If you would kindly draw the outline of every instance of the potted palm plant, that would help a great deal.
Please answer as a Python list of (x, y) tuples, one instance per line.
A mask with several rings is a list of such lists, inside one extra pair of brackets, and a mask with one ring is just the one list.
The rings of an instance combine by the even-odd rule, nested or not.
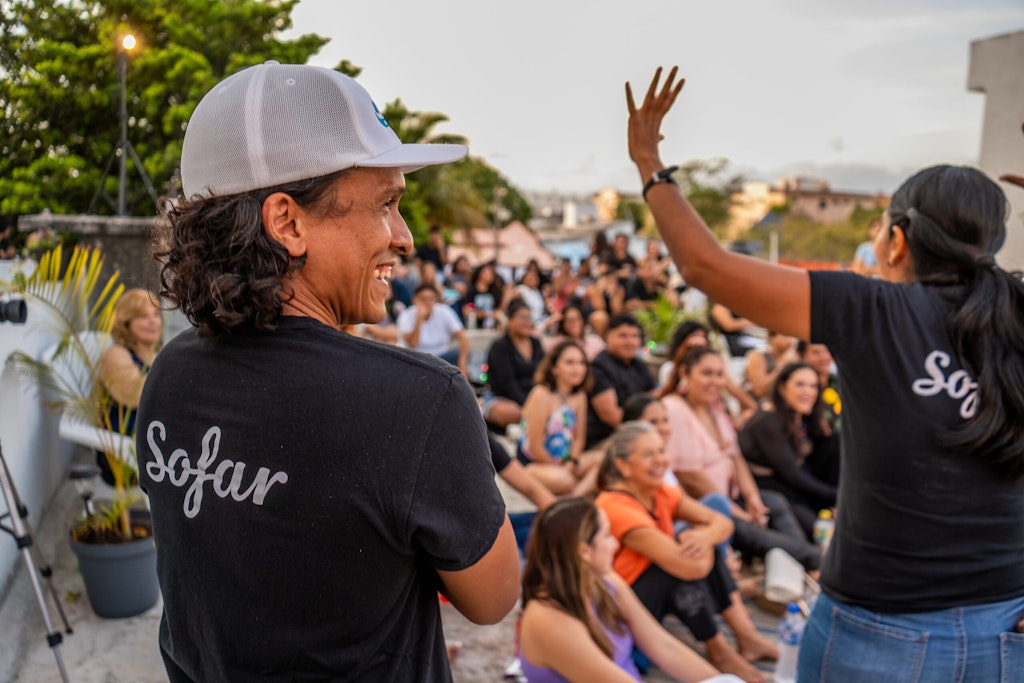
[(116, 304), (124, 288), (117, 273), (102, 279), (103, 256), (97, 248), (75, 246), (65, 264), (61, 245), (42, 254), (34, 273), (18, 275), (5, 287), (37, 305), (60, 339), (51, 352), (39, 360), (17, 351), (9, 357), (25, 377), (37, 385), (46, 407), (61, 411), (61, 435), (103, 452), (114, 478), (112, 499), (99, 505), (95, 511), (77, 520), (71, 530), (71, 544), (79, 563), (93, 610), (100, 616), (114, 618), (136, 615), (154, 605), (159, 597), (155, 568), (155, 549), (147, 511), (136, 504), (143, 498), (138, 488), (133, 438), (112, 428), (111, 409), (115, 404), (99, 379), (99, 362), (109, 342)]

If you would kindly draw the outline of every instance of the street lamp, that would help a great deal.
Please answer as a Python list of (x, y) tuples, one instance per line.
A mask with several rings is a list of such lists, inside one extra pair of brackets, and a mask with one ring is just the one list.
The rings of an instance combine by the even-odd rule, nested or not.
[(127, 99), (126, 78), (128, 53), (137, 46), (134, 35), (128, 34), (122, 38), (119, 54), (120, 86), (120, 118), (121, 134), (119, 146), (120, 150), (119, 181), (118, 189), (117, 216), (126, 216), (126, 165), (128, 149), (127, 128)]

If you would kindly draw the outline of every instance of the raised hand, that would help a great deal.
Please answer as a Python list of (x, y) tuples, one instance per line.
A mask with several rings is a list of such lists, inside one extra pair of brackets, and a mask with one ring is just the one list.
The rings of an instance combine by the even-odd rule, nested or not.
[(663, 166), (658, 155), (658, 146), (663, 137), (660, 131), (662, 120), (672, 106), (676, 98), (683, 87), (685, 79), (676, 80), (678, 67), (672, 67), (664, 84), (659, 88), (663, 68), (658, 67), (650, 84), (641, 106), (637, 108), (630, 84), (626, 83), (626, 97), (629, 114), (628, 129), (629, 154), (640, 170), (641, 176), (646, 178), (652, 172), (660, 170)]

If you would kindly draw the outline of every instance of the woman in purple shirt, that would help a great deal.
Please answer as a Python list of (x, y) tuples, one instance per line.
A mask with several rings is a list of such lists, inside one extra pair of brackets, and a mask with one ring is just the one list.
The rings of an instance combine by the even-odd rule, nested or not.
[(634, 642), (664, 671), (684, 682), (728, 683), (741, 681), (734, 676), (720, 674), (704, 659), (666, 631), (641, 604), (628, 585), (611, 568), (618, 545), (604, 512), (598, 509), (590, 499), (572, 498), (557, 502), (538, 517), (531, 536), (523, 582), (523, 611), (520, 641), (522, 669), (530, 683), (581, 681), (633, 682), (642, 680), (631, 658)]

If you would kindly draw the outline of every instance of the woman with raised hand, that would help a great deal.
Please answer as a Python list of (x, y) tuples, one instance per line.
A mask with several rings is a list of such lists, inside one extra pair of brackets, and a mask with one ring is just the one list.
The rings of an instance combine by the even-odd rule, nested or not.
[(520, 637), (521, 661), (526, 680), (539, 683), (556, 683), (566, 681), (624, 683), (642, 680), (631, 658), (634, 643), (646, 651), (659, 667), (682, 682), (738, 683), (740, 679), (722, 674), (666, 631), (650, 614), (612, 567), (619, 543), (612, 534), (607, 516), (587, 498), (570, 498), (555, 503), (537, 518), (531, 536), (523, 578), (523, 612)]
[(663, 85), (659, 68), (638, 107), (627, 83), (629, 150), (646, 188), (644, 193), (660, 232), (686, 282), (764, 327), (829, 347), (843, 380), (843, 451), (836, 531), (821, 574), (822, 591), (804, 633), (799, 666), (799, 681), (938, 680), (956, 673), (962, 681), (1020, 680), (1024, 667), (1024, 637), (1015, 627), (1024, 611), (1024, 286), (1019, 276), (1000, 269), (994, 258), (1006, 238), (1007, 201), (1000, 188), (980, 171), (968, 167), (934, 166), (908, 177), (893, 196), (874, 241), (881, 279), (840, 272), (809, 272), (731, 253), (721, 247), (688, 201), (677, 190), (659, 153), (662, 121), (683, 87), (674, 67)]

